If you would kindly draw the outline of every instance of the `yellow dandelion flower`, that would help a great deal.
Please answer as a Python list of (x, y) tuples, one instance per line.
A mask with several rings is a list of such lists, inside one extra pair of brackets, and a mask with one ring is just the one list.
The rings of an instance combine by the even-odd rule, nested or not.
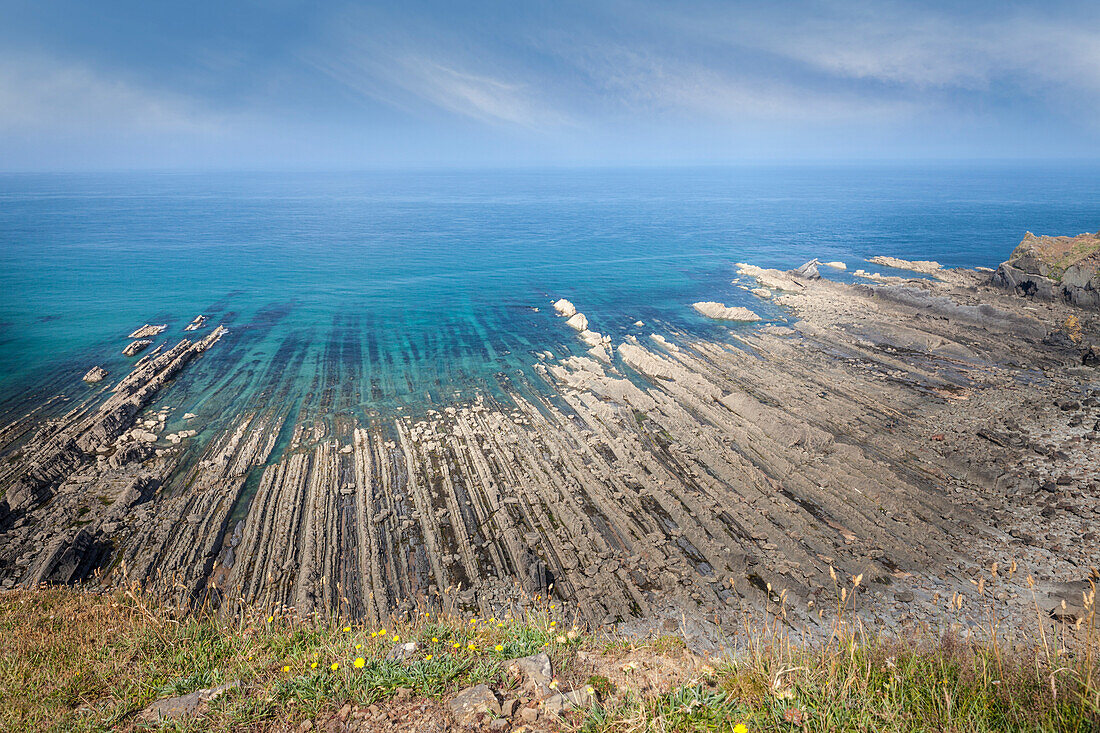
[(318, 663), (315, 661), (311, 663), (311, 669), (315, 669), (318, 667)]
[(478, 621), (477, 620), (476, 618), (472, 618), (468, 620), (470, 624), (474, 624)]
[(549, 606), (549, 607), (552, 611), (556, 606), (556, 604), (551, 603)]
[(551, 621), (550, 624), (551, 627), (555, 627), (556, 625), (556, 621)]
[(557, 689), (558, 685), (558, 681), (554, 678), (549, 684), (548, 686), (552, 689)]
[(503, 652), (504, 647), (502, 647), (504, 646), (499, 644), (495, 646), (495, 651), (499, 652)]
[(748, 727), (741, 723), (734, 726), (733, 733), (748, 733)]
[(438, 638), (434, 637), (431, 638), (432, 643), (438, 643)]
[(371, 635), (372, 638), (376, 638), (378, 636), (378, 632), (372, 632)]
[(359, 657), (354, 660), (354, 666), (359, 669), (363, 668), (365, 665), (365, 661), (363, 657)]
[(333, 662), (330, 666), (331, 671), (335, 671), (339, 669), (339, 663), (337, 662)]
[(273, 621), (273, 616), (269, 616), (268, 618), (267, 616), (267, 622), (270, 623)]
[(381, 636), (386, 636), (388, 632), (384, 627), (383, 629), (382, 629), (378, 632), (380, 637)]
[(476, 651), (476, 647), (475, 644), (471, 643), (468, 645), (468, 649), (472, 651)]
[(424, 661), (430, 661), (433, 657), (433, 655), (431, 654), (427, 654), (424, 659), (426, 660)]
[(460, 647), (460, 643), (459, 642), (455, 642), (452, 647), (456, 649)]
[(350, 626), (346, 626), (348, 627), (344, 627), (343, 631), (345, 632), (349, 632), (352, 630)]
[(497, 625), (498, 628), (500, 628), (504, 626), (504, 623), (502, 622), (498, 622)]
[(288, 672), (290, 671), (290, 667), (288, 666), (284, 666), (283, 669), (283, 673)]
[(400, 636), (395, 634), (393, 637), (393, 641), (396, 642), (400, 641)]
[(356, 650), (360, 650), (362, 648), (362, 644), (356, 644), (355, 647)]

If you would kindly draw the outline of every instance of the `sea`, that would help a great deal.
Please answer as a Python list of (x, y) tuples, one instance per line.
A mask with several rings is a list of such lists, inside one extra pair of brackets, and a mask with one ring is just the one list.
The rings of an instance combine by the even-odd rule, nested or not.
[(0, 422), (12, 422), (50, 399), (62, 411), (100, 388), (82, 383), (82, 374), (98, 363), (117, 380), (135, 361), (121, 354), (129, 332), (146, 323), (169, 325), (157, 343), (174, 344), (198, 313), (229, 328), (229, 335), (162, 398), (215, 424), (220, 414), (279, 401), (374, 417), (438, 407), (539, 382), (531, 367), (542, 358), (584, 353), (586, 348), (553, 312), (551, 301), (566, 297), (588, 316), (590, 327), (619, 341), (631, 334), (718, 337), (755, 326), (717, 323), (698, 316), (690, 305), (703, 299), (750, 307), (770, 321), (782, 322), (787, 315), (737, 284), (736, 262), (789, 269), (813, 258), (845, 262), (849, 269), (879, 270), (863, 260), (877, 254), (938, 261), (947, 266), (997, 266), (1026, 233), (1071, 234), (1100, 229), (1100, 167), (1062, 163), (953, 163), (593, 169), (427, 170), (344, 172), (188, 172), (0, 174)]

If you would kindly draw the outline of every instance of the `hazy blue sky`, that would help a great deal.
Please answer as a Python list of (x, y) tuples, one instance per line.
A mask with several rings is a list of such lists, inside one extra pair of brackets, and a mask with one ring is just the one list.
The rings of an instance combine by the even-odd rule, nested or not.
[(283, 0), (156, 1), (0, 0), (0, 169), (365, 167), (378, 165), (649, 164), (824, 159), (1021, 157), (1100, 158), (1100, 2), (607, 2), (482, 2), (408, 0), (388, 4)]

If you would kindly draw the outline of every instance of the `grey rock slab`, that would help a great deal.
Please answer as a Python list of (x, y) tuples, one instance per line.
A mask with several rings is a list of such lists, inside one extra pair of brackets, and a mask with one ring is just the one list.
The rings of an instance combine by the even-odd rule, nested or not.
[(176, 719), (196, 715), (204, 711), (210, 702), (220, 697), (230, 690), (239, 687), (238, 680), (216, 687), (197, 690), (185, 695), (158, 700), (148, 706), (139, 713), (139, 717), (147, 721), (156, 722), (168, 719)]

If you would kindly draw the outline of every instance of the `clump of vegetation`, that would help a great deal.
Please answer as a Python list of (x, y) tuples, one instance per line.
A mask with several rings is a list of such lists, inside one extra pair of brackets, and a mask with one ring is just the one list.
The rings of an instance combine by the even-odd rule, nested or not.
[(980, 636), (916, 634), (905, 638), (883, 638), (862, 627), (849, 611), (859, 577), (838, 587), (837, 620), (828, 641), (812, 643), (790, 632), (781, 608), (741, 629), (742, 649), (735, 655), (708, 658), (694, 655), (677, 636), (638, 640), (598, 637), (561, 618), (554, 604), (544, 599), (511, 616), (482, 618), (422, 611), (400, 622), (373, 627), (298, 614), (290, 609), (225, 616), (203, 611), (177, 614), (134, 589), (109, 595), (52, 587), (0, 593), (0, 730), (99, 730), (156, 727), (136, 715), (152, 701), (234, 681), (241, 684), (210, 704), (199, 719), (161, 724), (188, 730), (284, 729), (332, 716), (341, 706), (389, 706), (394, 699), (440, 698), (479, 682), (501, 690), (512, 684), (505, 672), (506, 660), (543, 651), (550, 654), (562, 689), (586, 688), (597, 700), (591, 708), (567, 714), (550, 727), (590, 732), (649, 731), (1094, 731), (1100, 728), (1095, 590), (1084, 599), (1086, 612), (1054, 639), (1043, 631), (1029, 647), (1006, 644), (994, 623)]

